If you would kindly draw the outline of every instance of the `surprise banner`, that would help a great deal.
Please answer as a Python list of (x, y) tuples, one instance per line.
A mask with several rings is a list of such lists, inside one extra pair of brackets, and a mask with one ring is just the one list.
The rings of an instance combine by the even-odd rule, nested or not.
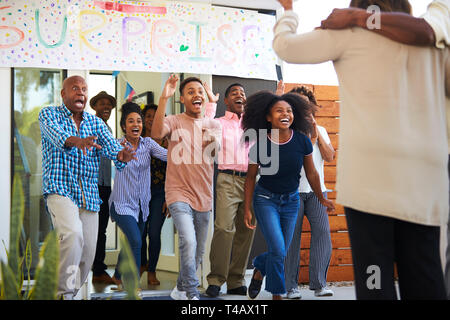
[(220, 7), (199, 3), (174, 2), (77, 1), (71, 0), (0, 0), (0, 65), (10, 67), (27, 67), (69, 69), (118, 70), (161, 72), (176, 72), (227, 75), (233, 76), (276, 80), (276, 67), (277, 59), (272, 49), (272, 29), (275, 22), (275, 17), (254, 11)]

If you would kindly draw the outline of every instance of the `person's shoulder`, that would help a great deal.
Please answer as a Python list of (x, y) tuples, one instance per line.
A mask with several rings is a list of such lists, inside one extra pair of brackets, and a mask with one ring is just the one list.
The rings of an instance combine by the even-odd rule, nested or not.
[(39, 112), (39, 118), (40, 120), (49, 119), (59, 119), (64, 116), (64, 111), (62, 107), (63, 106), (45, 106), (47, 107), (43, 107)]
[(46, 106), (42, 108), (41, 108), (40, 112), (41, 114), (50, 113), (54, 113), (60, 111), (60, 106), (53, 106), (49, 105), (51, 106)]
[(143, 143), (148, 146), (152, 146), (158, 143), (150, 137), (141, 137)]
[(312, 144), (310, 138), (303, 133), (298, 131), (295, 131), (294, 129), (294, 134), (292, 140), (296, 146), (297, 145), (301, 147), (299, 148), (305, 148), (307, 149), (312, 148)]

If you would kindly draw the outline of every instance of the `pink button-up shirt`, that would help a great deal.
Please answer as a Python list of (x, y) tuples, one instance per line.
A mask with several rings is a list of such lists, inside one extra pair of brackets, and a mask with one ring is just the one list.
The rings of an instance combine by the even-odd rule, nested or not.
[(222, 126), (222, 144), (218, 156), (218, 166), (219, 170), (234, 170), (243, 172), (247, 172), (248, 164), (248, 147), (247, 147), (241, 143), (241, 139), (243, 132), (241, 128), (241, 119), (234, 113), (226, 111), (224, 116), (218, 119)]

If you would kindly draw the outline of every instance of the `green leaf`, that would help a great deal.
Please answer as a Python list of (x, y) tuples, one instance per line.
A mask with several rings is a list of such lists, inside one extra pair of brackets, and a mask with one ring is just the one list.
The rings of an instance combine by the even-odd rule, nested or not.
[(27, 271), (27, 286), (24, 298), (27, 299), (29, 298), (30, 288), (30, 280), (31, 282), (30, 276), (30, 272), (32, 261), (32, 257), (31, 242), (29, 238), (27, 241), (27, 242), (25, 254), (25, 264)]
[(22, 272), (20, 268), (19, 245), (20, 237), (22, 229), (24, 216), (24, 195), (22, 185), (21, 178), (19, 174), (15, 174), (13, 184), (13, 191), (11, 216), (10, 227), (10, 238), (9, 249), (8, 264), (12, 271), (15, 276), (16, 282), (19, 285), (21, 282), (22, 276)]
[(42, 247), (40, 254), (39, 263), (36, 271), (35, 284), (30, 294), (30, 298), (33, 300), (52, 300), (56, 299), (58, 282), (59, 262), (59, 244), (56, 232), (54, 229), (47, 236)]
[(1, 276), (2, 280), (1, 285), (1, 299), (8, 300), (19, 300), (20, 298), (20, 293), (19, 288), (16, 281), (15, 276), (13, 272), (9, 266), (2, 261), (1, 262)]
[(120, 241), (122, 253), (121, 261), (119, 265), (119, 271), (121, 274), (121, 278), (124, 288), (127, 293), (126, 299), (131, 300), (140, 300), (140, 299), (137, 293), (139, 284), (137, 273), (138, 273), (134, 257), (128, 242), (127, 238), (121, 232), (120, 237)]

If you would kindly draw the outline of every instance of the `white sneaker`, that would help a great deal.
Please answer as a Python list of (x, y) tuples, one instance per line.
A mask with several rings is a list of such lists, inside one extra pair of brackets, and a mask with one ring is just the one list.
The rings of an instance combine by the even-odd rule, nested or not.
[(188, 300), (200, 300), (199, 297), (195, 296), (191, 297), (193, 298), (188, 298)]
[(289, 291), (288, 292), (286, 297), (289, 299), (301, 299), (301, 297), (300, 290), (297, 288), (295, 288)]
[(327, 287), (323, 287), (323, 288), (315, 290), (315, 295), (316, 297), (333, 296), (334, 292), (330, 289)]
[(179, 291), (176, 285), (175, 287), (170, 294), (170, 297), (175, 300), (188, 300), (187, 296), (185, 291)]

